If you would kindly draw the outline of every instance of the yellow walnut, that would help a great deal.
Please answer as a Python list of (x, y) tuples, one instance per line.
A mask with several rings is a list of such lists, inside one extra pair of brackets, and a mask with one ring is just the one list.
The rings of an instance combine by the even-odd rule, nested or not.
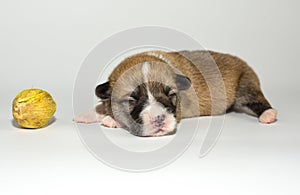
[(34, 129), (41, 128), (47, 126), (49, 122), (53, 116), (56, 110), (56, 104), (50, 94), (45, 91), (38, 89), (28, 89), (21, 92), (17, 95), (13, 101), (12, 110), (13, 116), (17, 124), (24, 128), (29, 128)]

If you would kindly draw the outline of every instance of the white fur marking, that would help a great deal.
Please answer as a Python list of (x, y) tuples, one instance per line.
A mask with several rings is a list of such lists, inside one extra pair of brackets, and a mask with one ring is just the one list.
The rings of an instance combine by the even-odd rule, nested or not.
[(157, 103), (156, 99), (154, 98), (149, 89), (147, 85), (147, 92), (149, 100), (149, 104), (151, 105), (155, 105), (153, 104)]
[[(150, 104), (146, 107), (144, 109), (141, 113), (140, 116), (143, 120), (144, 124), (143, 131), (144, 136), (159, 136), (164, 135), (174, 130), (176, 126), (176, 119), (173, 115), (173, 114), (168, 113), (166, 109), (163, 105), (156, 101), (152, 94), (148, 91), (149, 103)], [(156, 127), (153, 125), (153, 121), (154, 123), (156, 117), (161, 115), (165, 115), (166, 117), (164, 121), (164, 125), (161, 127)]]
[(148, 74), (150, 70), (150, 66), (149, 62), (145, 62), (142, 67), (142, 71), (144, 79), (144, 82), (148, 82)]

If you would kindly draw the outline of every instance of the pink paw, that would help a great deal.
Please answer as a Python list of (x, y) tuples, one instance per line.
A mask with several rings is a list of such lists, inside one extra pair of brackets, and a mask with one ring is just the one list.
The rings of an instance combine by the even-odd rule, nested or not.
[(259, 120), (261, 123), (268, 124), (275, 122), (277, 117), (277, 111), (273, 109), (269, 109), (265, 111), (260, 115)]
[(77, 123), (83, 123), (87, 124), (101, 122), (103, 118), (103, 115), (101, 115), (97, 114), (94, 110), (90, 110), (90, 111), (83, 113), (74, 117), (73, 121)]
[(119, 128), (122, 126), (117, 122), (110, 116), (105, 116), (102, 120), (101, 122), (103, 126), (111, 128)]
[(77, 123), (84, 123), (86, 124), (93, 123), (97, 122), (96, 117), (96, 113), (92, 111), (88, 111), (90, 112), (83, 113), (74, 117), (73, 121)]

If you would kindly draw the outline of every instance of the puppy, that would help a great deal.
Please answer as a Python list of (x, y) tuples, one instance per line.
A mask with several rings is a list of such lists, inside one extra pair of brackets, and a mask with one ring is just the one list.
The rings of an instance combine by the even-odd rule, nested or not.
[(113, 71), (109, 77), (108, 82), (98, 85), (95, 90), (96, 96), (101, 99), (100, 104), (96, 106), (95, 110), (75, 117), (76, 122), (86, 123), (99, 122), (108, 127), (121, 127), (126, 129), (131, 133), (137, 136), (159, 136), (175, 134), (177, 125), (181, 119), (193, 117), (224, 114), (229, 111), (241, 112), (258, 117), (260, 122), (266, 124), (273, 123), (276, 119), (277, 115), (277, 111), (273, 109), (262, 93), (258, 78), (253, 70), (242, 60), (234, 56), (211, 51), (184, 51), (176, 52), (150, 51), (134, 55), (123, 60)]

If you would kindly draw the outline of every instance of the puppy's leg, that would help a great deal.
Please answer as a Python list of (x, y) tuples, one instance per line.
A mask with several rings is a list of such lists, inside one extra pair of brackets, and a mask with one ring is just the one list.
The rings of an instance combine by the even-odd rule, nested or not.
[(79, 123), (85, 123), (87, 124), (92, 123), (96, 123), (99, 122), (100, 124), (105, 116), (105, 106), (104, 102), (100, 102), (95, 108), (91, 110), (74, 117), (73, 121)]
[(112, 128), (120, 128), (121, 126), (118, 122), (113, 119), (110, 115), (108, 115), (105, 102), (101, 102), (95, 107), (96, 108), (81, 114), (75, 117), (73, 120), (74, 121), (78, 123), (83, 123), (87, 124), (94, 123), (100, 123), (104, 126)]
[(74, 117), (73, 121), (77, 123), (84, 123), (86, 124), (95, 123), (99, 122), (100, 124), (101, 122), (105, 116), (103, 115), (98, 114), (94, 109), (91, 110), (81, 114)]
[(250, 69), (249, 69), (241, 76), (238, 89), (237, 91), (237, 95), (235, 103), (233, 106), (233, 110), (240, 112), (242, 112), (258, 117), (260, 122), (265, 124), (269, 124), (275, 122), (277, 117), (277, 112), (276, 110), (272, 108), (270, 104), (264, 96), (260, 88), (259, 80), (258, 79), (255, 73)]

